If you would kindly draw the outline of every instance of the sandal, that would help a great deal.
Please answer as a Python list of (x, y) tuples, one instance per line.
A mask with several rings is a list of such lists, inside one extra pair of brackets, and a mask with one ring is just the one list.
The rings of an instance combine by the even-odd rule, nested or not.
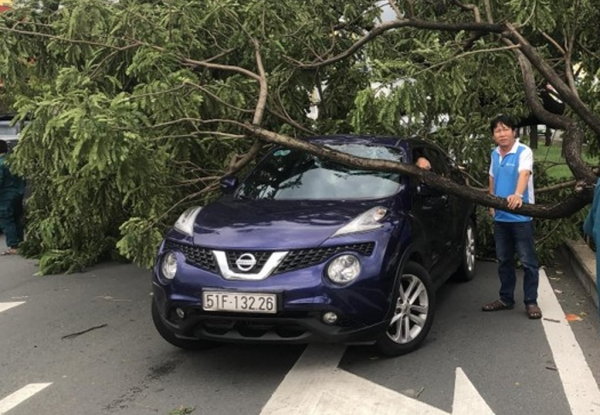
[(496, 300), (496, 301), (486, 304), (482, 306), (482, 310), (485, 311), (492, 311), (509, 310), (513, 309), (514, 305), (508, 305), (504, 303), (500, 300)]
[(530, 320), (531, 319), (539, 319), (543, 316), (541, 310), (537, 304), (529, 304), (527, 305), (526, 306), (526, 312)]
[(13, 248), (10, 248), (8, 249), (0, 254), (0, 255), (4, 256), (11, 255), (16, 255), (18, 254), (18, 250)]

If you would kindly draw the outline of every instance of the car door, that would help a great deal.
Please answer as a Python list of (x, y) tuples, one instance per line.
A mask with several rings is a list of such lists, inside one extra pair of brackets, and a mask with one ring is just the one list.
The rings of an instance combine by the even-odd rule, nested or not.
[[(447, 256), (448, 244), (448, 220), (452, 220), (448, 216), (449, 200), (449, 196), (440, 191), (432, 188), (421, 182), (416, 178), (411, 178), (411, 187), (413, 195), (413, 199), (412, 214), (420, 229), (415, 231), (419, 234), (416, 238), (423, 238), (424, 241), (419, 241), (423, 244), (423, 248), (429, 254), (431, 273), (434, 278), (437, 274), (436, 270), (443, 266), (443, 262)], [(440, 157), (423, 145), (414, 149), (413, 155), (417, 155), (425, 157), (430, 161), (432, 171), (438, 174), (447, 175), (448, 171)]]
[[(445, 219), (440, 228), (440, 233), (443, 234), (442, 248), (444, 253), (444, 257), (448, 262), (452, 262), (460, 251), (460, 246), (462, 242), (464, 219), (467, 212), (463, 208), (464, 203), (460, 197), (454, 195), (446, 194), (444, 196), (445, 202), (442, 214)], [(438, 148), (434, 147), (428, 147), (425, 152), (429, 158), (433, 171), (440, 176), (456, 181), (454, 168), (448, 155)]]

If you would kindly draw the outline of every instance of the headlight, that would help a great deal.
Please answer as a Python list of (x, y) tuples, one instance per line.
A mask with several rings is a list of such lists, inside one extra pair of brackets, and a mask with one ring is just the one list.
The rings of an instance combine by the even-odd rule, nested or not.
[(349, 223), (336, 231), (333, 236), (338, 236), (372, 230), (380, 228), (384, 225), (380, 221), (386, 216), (388, 209), (384, 207), (378, 206), (365, 212), (354, 219)]
[(162, 275), (169, 280), (171, 280), (175, 277), (177, 270), (177, 261), (176, 257), (173, 252), (168, 252), (163, 256), (161, 266)]
[(339, 284), (346, 284), (351, 282), (357, 278), (361, 270), (360, 260), (355, 255), (341, 255), (332, 261), (327, 268), (327, 275), (332, 282)]
[(174, 228), (180, 232), (185, 234), (189, 236), (193, 236), (194, 223), (199, 212), (201, 211), (202, 207), (193, 207), (188, 209), (179, 217), (174, 226)]

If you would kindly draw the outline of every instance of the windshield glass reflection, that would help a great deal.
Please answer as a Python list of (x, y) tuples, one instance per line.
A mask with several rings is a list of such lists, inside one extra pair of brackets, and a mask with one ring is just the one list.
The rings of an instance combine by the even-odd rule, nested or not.
[[(264, 159), (239, 188), (235, 196), (239, 198), (281, 200), (292, 200), (296, 199), (311, 200), (368, 199), (388, 197), (399, 191), (399, 174), (391, 172), (380, 172), (357, 169), (350, 167), (300, 151), (289, 149), (277, 149)], [(403, 156), (399, 150), (383, 146), (355, 144), (340, 144), (327, 146), (338, 151), (366, 158), (388, 160), (400, 162)]]

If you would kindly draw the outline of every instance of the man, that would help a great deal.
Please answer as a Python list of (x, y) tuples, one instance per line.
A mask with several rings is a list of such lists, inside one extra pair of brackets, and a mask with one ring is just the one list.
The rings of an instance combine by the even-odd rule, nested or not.
[(6, 163), (6, 156), (8, 152), (8, 144), (4, 141), (0, 139), (0, 227), (5, 234), (8, 249), (0, 255), (14, 255), (18, 253), (18, 247), (23, 239), (23, 226), (21, 222), (21, 218), (23, 211), (23, 197), (25, 188), (25, 184), (24, 180), (15, 175), (11, 174)]
[[(596, 252), (596, 275), (600, 277), (600, 247), (600, 223), (600, 180), (599, 178), (595, 186), (592, 206), (585, 219), (583, 226), (583, 230), (585, 234), (591, 237), (597, 247)], [(598, 298), (600, 298), (600, 279), (596, 277), (596, 290)]]
[(416, 166), (422, 169), (429, 170), (431, 170), (431, 165), (428, 159), (422, 156), (420, 157), (418, 157), (415, 163)]
[[(519, 255), (524, 273), (523, 289), (526, 312), (530, 319), (538, 319), (542, 317), (542, 313), (537, 303), (539, 276), (539, 268), (534, 246), (534, 230), (532, 218), (508, 211), (490, 210), (494, 217), (494, 235), (497, 257), (499, 262), (498, 273), (501, 285), (499, 293), (500, 299), (483, 306), (482, 311), (495, 311), (512, 309), (515, 303), (514, 296), (516, 276), (515, 252)], [(533, 171), (533, 154), (530, 148), (515, 139), (515, 126), (510, 118), (500, 115), (490, 122), (491, 131), (497, 147), (492, 151), (489, 173), (489, 193), (506, 199), (509, 211), (520, 207), (525, 203), (534, 204)]]

